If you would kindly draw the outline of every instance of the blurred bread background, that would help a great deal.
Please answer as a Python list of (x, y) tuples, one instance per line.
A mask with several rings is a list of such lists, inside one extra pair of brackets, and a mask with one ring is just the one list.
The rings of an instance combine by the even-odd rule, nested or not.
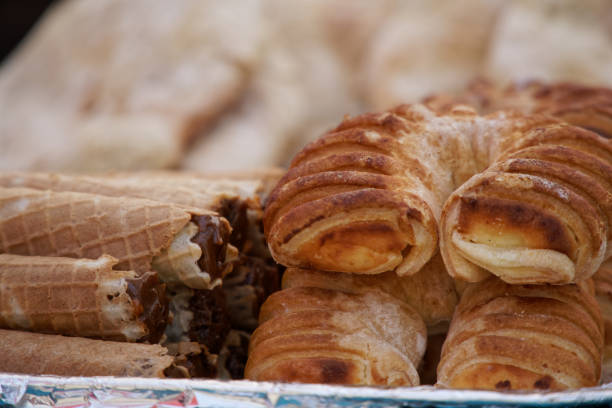
[[(461, 91), (473, 78), (484, 77), (502, 83), (517, 80), (573, 81), (584, 84), (612, 86), (612, 3), (608, 0), (466, 0), (462, 1), (370, 0), (185, 0), (172, 2), (157, 0), (70, 0), (53, 3), (19, 46), (6, 57), (0, 67), (0, 169), (91, 171), (175, 168), (203, 171), (241, 170), (286, 164), (297, 149), (340, 121), (342, 115), (384, 109), (403, 102), (415, 102), (432, 93)], [(10, 37), (13, 10), (8, 2), (1, 5), (0, 33), (5, 39)]]

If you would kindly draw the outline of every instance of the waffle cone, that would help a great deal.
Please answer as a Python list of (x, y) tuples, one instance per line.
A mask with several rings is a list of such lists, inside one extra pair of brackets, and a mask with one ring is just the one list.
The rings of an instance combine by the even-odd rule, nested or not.
[(152, 258), (168, 247), (175, 236), (189, 221), (193, 212), (168, 204), (145, 200), (122, 197), (113, 198), (104, 196), (69, 192), (58, 192), (18, 188), (0, 188), (0, 252), (27, 255), (50, 256), (64, 256), (74, 258), (96, 258), (107, 253), (120, 261), (115, 268), (145, 272), (150, 270)]
[(172, 365), (174, 359), (168, 355), (166, 349), (158, 345), (151, 345), (131, 343), (126, 343), (42, 334), (10, 330), (0, 330), (0, 372), (5, 372), (38, 375), (42, 374), (66, 376), (119, 376), (164, 377), (164, 370)]
[(0, 176), (0, 186), (9, 187), (22, 187), (60, 192), (75, 192), (97, 194), (112, 197), (129, 197), (145, 199), (205, 210), (218, 211), (224, 207), (226, 200), (238, 200), (247, 201), (249, 206), (255, 208), (259, 206), (258, 194), (264, 191), (264, 183), (258, 180), (236, 180), (224, 178), (220, 175), (220, 179), (206, 179), (180, 173), (162, 172), (122, 173), (112, 174), (105, 176), (88, 176), (46, 173), (12, 172), (2, 172)]
[[(103, 256), (95, 260), (0, 254), (0, 327), (38, 332), (126, 341), (149, 340), (154, 342), (158, 340), (165, 325), (168, 310), (163, 288), (158, 285), (156, 274), (146, 274), (139, 278), (134, 271), (116, 271), (111, 268), (118, 262), (110, 256)], [(138, 289), (132, 291), (127, 287), (138, 281), (143, 281), (144, 290)], [(149, 294), (156, 297), (151, 303)]]

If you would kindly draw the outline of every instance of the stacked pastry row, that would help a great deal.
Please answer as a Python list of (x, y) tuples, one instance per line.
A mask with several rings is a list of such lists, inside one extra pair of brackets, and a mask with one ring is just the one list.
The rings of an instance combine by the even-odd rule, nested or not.
[(195, 174), (159, 173), (135, 173), (86, 176), (34, 173), (0, 173), (0, 355), (0, 371), (33, 374), (242, 378), (250, 333), (256, 325), (260, 305), (268, 295), (278, 289), (280, 276), (266, 248), (261, 229), (261, 197), (267, 193), (268, 179), (276, 175), (274, 171), (251, 178), (238, 175), (208, 179)]
[[(518, 82), (505, 86), (501, 86), (485, 80), (476, 80), (471, 83), (464, 92), (458, 95), (439, 94), (428, 97), (424, 102), (430, 107), (438, 111), (445, 111), (451, 109), (458, 104), (467, 104), (476, 108), (483, 115), (503, 109), (509, 109), (526, 114), (535, 113), (549, 115), (569, 123), (592, 131), (609, 140), (612, 133), (612, 90), (604, 88), (582, 86), (569, 83), (548, 84), (536, 81)], [(612, 277), (609, 255), (593, 277), (596, 295), (603, 316), (605, 337), (603, 357), (602, 382), (607, 383), (612, 377), (611, 353), (612, 337), (610, 298), (611, 293), (607, 283)], [(582, 172), (588, 171), (588, 165), (593, 166), (608, 177), (599, 181), (607, 192), (597, 196), (604, 208), (610, 208), (610, 192), (612, 188), (612, 173), (609, 167), (603, 167), (596, 163), (588, 163), (588, 158), (583, 158)], [(564, 157), (557, 153), (551, 159), (562, 162)], [(575, 184), (588, 182), (583, 179)], [(574, 172), (573, 177), (580, 176)]]
[[(433, 362), (422, 363), (426, 334), (427, 315), (435, 310), (440, 322), (452, 316), (446, 309), (454, 300), (452, 278), (461, 294), (438, 365), (438, 384), (451, 387), (502, 389), (561, 389), (596, 385), (600, 381), (603, 338), (603, 325), (591, 278), (612, 252), (612, 141), (601, 135), (602, 123), (610, 119), (610, 91), (582, 88), (582, 105), (573, 98), (566, 108), (537, 113), (495, 109), (484, 117), (471, 107), (449, 103), (401, 106), (386, 112), (348, 118), (299, 153), (268, 199), (264, 219), (265, 232), (272, 255), (278, 262), (291, 268), (281, 290), (264, 303), (261, 324), (252, 337), (246, 374), (250, 379), (376, 385), (417, 385), (420, 380), (414, 374), (423, 363), (423, 377)], [(414, 298), (435, 300), (423, 308)], [(436, 262), (441, 275), (430, 271)], [(572, 115), (560, 115), (571, 109)]]

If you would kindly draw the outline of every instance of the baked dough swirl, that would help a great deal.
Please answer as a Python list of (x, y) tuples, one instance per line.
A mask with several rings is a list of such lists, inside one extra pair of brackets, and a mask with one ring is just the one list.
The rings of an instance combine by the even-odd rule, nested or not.
[(569, 125), (547, 116), (502, 111), (482, 117), (467, 106), (448, 107), (445, 111), (435, 111), (423, 105), (403, 105), (387, 112), (347, 118), (337, 127), (304, 148), (294, 159), (289, 170), (269, 197), (264, 220), (266, 234), (273, 257), (283, 265), (360, 274), (375, 274), (392, 270), (401, 276), (415, 274), (434, 255), (440, 239), (440, 249), (449, 272), (453, 277), (472, 282), (483, 280), (493, 273), (509, 283), (569, 283), (589, 278), (612, 252), (607, 248), (611, 233), (612, 204), (612, 141), (587, 130)]

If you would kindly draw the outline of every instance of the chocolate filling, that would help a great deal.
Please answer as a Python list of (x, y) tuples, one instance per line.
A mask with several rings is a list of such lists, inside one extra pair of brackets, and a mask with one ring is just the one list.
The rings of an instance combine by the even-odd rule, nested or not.
[(219, 218), (211, 215), (193, 215), (191, 221), (198, 226), (198, 233), (190, 240), (200, 246), (202, 254), (197, 263), (199, 267), (210, 275), (212, 281), (222, 277), (224, 268), (226, 248), (230, 235), (230, 231), (227, 225), (219, 221)]
[(169, 308), (165, 292), (166, 287), (165, 284), (159, 282), (157, 273), (151, 272), (147, 272), (139, 277), (132, 279), (126, 279), (127, 285), (127, 293), (131, 298), (134, 303), (139, 322), (143, 323), (148, 330), (148, 334), (139, 340), (153, 343), (157, 343), (162, 336), (167, 325)]
[[(245, 286), (249, 286), (253, 288), (254, 298), (250, 309), (253, 313), (253, 318), (257, 320), (260, 307), (269, 296), (280, 289), (281, 275), (278, 267), (273, 261), (242, 255), (240, 258), (239, 263), (229, 275), (225, 279), (223, 290), (228, 294), (227, 299), (234, 299), (237, 297), (232, 295), (235, 290)], [(231, 316), (240, 316), (241, 305), (229, 303), (228, 308)], [(238, 327), (244, 330), (250, 329), (244, 326), (234, 317), (232, 321), (233, 326)]]
[(230, 238), (230, 242), (242, 252), (247, 241), (248, 230), (249, 224), (247, 214), (247, 206), (245, 201), (237, 199), (225, 199), (221, 201), (220, 206), (217, 211), (220, 215), (227, 219), (233, 229)]
[(248, 350), (249, 342), (248, 338), (240, 336), (240, 345), (236, 346), (228, 346), (228, 354), (227, 358), (225, 362), (225, 367), (230, 375), (231, 379), (244, 379), (244, 371), (248, 357)]
[(205, 358), (203, 358), (204, 350), (196, 352), (191, 352), (184, 354), (175, 355), (175, 360), (173, 364), (164, 370), (164, 375), (169, 378), (188, 378), (207, 377), (210, 372), (210, 367), (207, 367), (207, 363)]
[(218, 354), (231, 328), (230, 319), (225, 306), (225, 296), (220, 286), (210, 290), (194, 290), (194, 294), (190, 300), (189, 308), (193, 313), (193, 318), (190, 325), (189, 334), (190, 340), (205, 345), (208, 351), (213, 354)]

